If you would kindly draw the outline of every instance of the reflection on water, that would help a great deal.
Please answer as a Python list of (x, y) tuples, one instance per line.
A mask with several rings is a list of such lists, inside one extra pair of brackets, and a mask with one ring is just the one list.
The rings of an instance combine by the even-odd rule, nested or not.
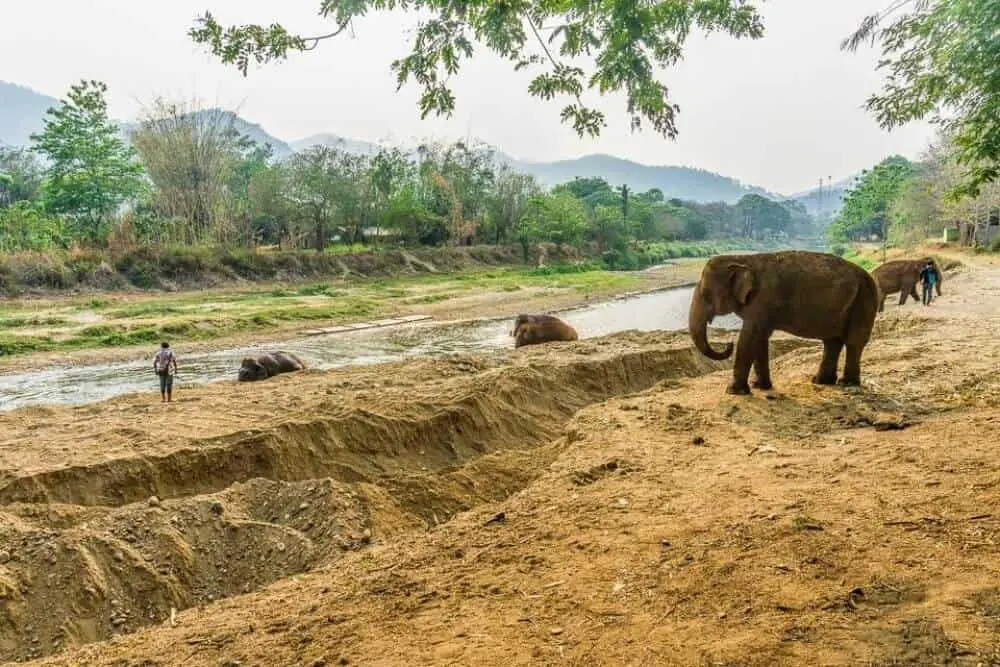
[[(509, 320), (478, 323), (443, 325), (430, 323), (319, 336), (199, 354), (185, 355), (179, 358), (180, 368), (175, 387), (234, 379), (242, 357), (270, 349), (280, 349), (296, 353), (312, 367), (322, 369), (354, 364), (372, 364), (422, 356), (437, 356), (459, 352), (479, 352), (512, 346)], [(30, 372), (0, 375), (0, 408), (4, 410), (31, 404), (75, 404), (97, 401), (127, 393), (156, 390), (156, 380), (152, 373), (152, 348), (149, 358), (121, 363), (67, 367), (52, 367)], [(563, 311), (559, 315), (576, 328), (582, 338), (597, 337), (625, 330), (685, 330), (692, 288), (680, 288)], [(740, 321), (735, 315), (714, 320), (713, 327), (739, 329)]]

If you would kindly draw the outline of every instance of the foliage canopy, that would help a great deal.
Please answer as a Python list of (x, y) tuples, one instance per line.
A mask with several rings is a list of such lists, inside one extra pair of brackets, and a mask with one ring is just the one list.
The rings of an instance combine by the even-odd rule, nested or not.
[(44, 155), (50, 162), (42, 187), (44, 208), (50, 213), (67, 215), (74, 223), (73, 234), (82, 239), (97, 241), (106, 233), (105, 223), (124, 201), (138, 194), (143, 186), (143, 168), (135, 159), (135, 152), (118, 137), (118, 128), (107, 119), (106, 86), (98, 81), (82, 81), (72, 87), (66, 99), (57, 107), (48, 110), (43, 131), (32, 136), (34, 150)]
[(865, 170), (855, 186), (845, 192), (842, 209), (839, 214), (827, 229), (828, 237), (835, 242), (850, 239), (864, 239), (874, 235), (881, 239), (886, 239), (890, 222), (890, 208), (899, 196), (902, 190), (916, 170), (915, 165), (902, 156), (890, 156), (870, 170)]
[(597, 136), (606, 124), (605, 114), (584, 102), (586, 92), (624, 93), (631, 127), (638, 130), (645, 123), (664, 136), (675, 138), (678, 107), (669, 97), (667, 87), (659, 81), (657, 69), (677, 64), (691, 30), (722, 31), (737, 38), (760, 38), (763, 34), (762, 18), (750, 0), (655, 0), (649, 3), (627, 0), (320, 0), (319, 15), (334, 22), (336, 29), (326, 34), (309, 37), (293, 34), (279, 24), (224, 26), (207, 11), (189, 32), (196, 43), (207, 45), (212, 53), (246, 74), (251, 62), (262, 63), (286, 58), (290, 52), (310, 50), (344, 32), (354, 19), (370, 12), (406, 11), (429, 17), (418, 25), (410, 54), (391, 63), (400, 88), (410, 80), (421, 86), (420, 114), (451, 115), (456, 101), (448, 82), (479, 44), (511, 63), (514, 69), (535, 68), (539, 70), (528, 87), (530, 95), (546, 100), (567, 99), (561, 111), (562, 122), (570, 123), (579, 135)]
[(982, 186), (1000, 177), (1000, 42), (996, 35), (1000, 22), (1000, 4), (994, 0), (896, 0), (886, 11), (866, 18), (856, 33), (842, 43), (843, 48), (853, 50), (867, 42), (880, 42), (882, 55), (879, 68), (887, 71), (888, 77), (883, 91), (869, 98), (867, 105), (884, 128), (890, 129), (908, 122), (929, 117), (951, 135), (955, 146), (955, 159), (967, 169), (963, 179), (951, 190), (952, 197), (977, 194)]

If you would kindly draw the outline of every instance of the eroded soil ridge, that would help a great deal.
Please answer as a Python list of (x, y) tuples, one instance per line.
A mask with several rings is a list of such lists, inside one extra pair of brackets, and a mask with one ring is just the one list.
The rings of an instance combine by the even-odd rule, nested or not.
[[(697, 354), (680, 336), (629, 333), (530, 353), (394, 364), (391, 371), (411, 381), (376, 387), (369, 368), (283, 377), (272, 384), (281, 391), (308, 397), (292, 410), (257, 413), (253, 428), (201, 435), (195, 418), (221, 392), (223, 404), (244, 387), (205, 387), (177, 407), (171, 437), (157, 442), (154, 425), (145, 431), (150, 446), (127, 450), (103, 447), (101, 433), (136, 434), (149, 397), (128, 397), (102, 405), (102, 421), (90, 435), (78, 433), (73, 465), (33, 460), (18, 470), (11, 440), (0, 452), (9, 462), (0, 489), (0, 599), (4, 601), (0, 646), (4, 659), (23, 660), (167, 621), (175, 611), (252, 591), (287, 576), (331, 563), (344, 554), (439, 524), (480, 503), (498, 501), (531, 483), (564, 447), (563, 426), (582, 407), (669, 381), (706, 374), (724, 367)], [(33, 425), (34, 440), (56, 442), (63, 433), (60, 423), (94, 413), (94, 406), (24, 410), (47, 416), (47, 426)], [(778, 351), (797, 346), (796, 341), (777, 341)], [(267, 385), (253, 393), (267, 401)]]

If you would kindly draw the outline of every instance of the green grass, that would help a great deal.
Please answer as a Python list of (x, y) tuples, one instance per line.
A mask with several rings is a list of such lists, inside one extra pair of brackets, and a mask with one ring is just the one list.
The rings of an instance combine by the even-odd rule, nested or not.
[(69, 322), (65, 318), (55, 317), (23, 316), (14, 316), (12, 317), (0, 317), (0, 329), (21, 328), (47, 326), (58, 326), (67, 324)]
[(339, 296), (346, 293), (341, 290), (335, 289), (332, 285), (325, 283), (318, 283), (301, 287), (297, 290), (297, 294), (301, 296)]
[(843, 255), (843, 258), (856, 264), (867, 271), (870, 271), (876, 267), (880, 262), (864, 256), (854, 251), (849, 251)]
[(7, 356), (19, 354), (24, 354), (54, 349), (55, 344), (51, 337), (45, 336), (22, 336), (4, 334), (0, 336), (0, 356)]
[(365, 244), (357, 243), (352, 244), (330, 244), (324, 249), (324, 253), (335, 255), (346, 255), (350, 254), (375, 251), (375, 249)]
[(442, 293), (429, 294), (417, 297), (407, 299), (403, 302), (408, 305), (425, 304), (433, 304), (442, 302), (453, 298), (458, 295), (456, 293), (440, 292)]
[(172, 304), (155, 301), (131, 305), (108, 312), (105, 317), (116, 319), (128, 319), (148, 317), (155, 317), (172, 314), (177, 314), (184, 311), (177, 306)]
[[(318, 282), (278, 288), (271, 287), (214, 293), (197, 291), (135, 299), (100, 299), (14, 303), (0, 310), (0, 355), (138, 345), (153, 345), (162, 340), (211, 340), (242, 333), (264, 331), (296, 322), (324, 321), (335, 322), (357, 321), (392, 315), (401, 308), (441, 303), (465, 294), (484, 292), (515, 292), (527, 289), (553, 295), (570, 290), (583, 294), (632, 289), (640, 278), (625, 272), (604, 270), (598, 262), (584, 262), (533, 268), (495, 268), (459, 273), (429, 274), (355, 282)], [(93, 316), (96, 322), (84, 325), (64, 316), (67, 311)], [(38, 332), (14, 333), (11, 329), (38, 327)]]

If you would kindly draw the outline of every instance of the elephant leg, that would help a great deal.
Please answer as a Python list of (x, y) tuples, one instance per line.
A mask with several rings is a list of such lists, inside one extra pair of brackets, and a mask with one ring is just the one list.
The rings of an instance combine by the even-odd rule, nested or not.
[(911, 287), (910, 291), (910, 295), (916, 303), (917, 302), (921, 300), (916, 289), (916, 287), (917, 283), (914, 283)]
[[(909, 291), (904, 287), (904, 288), (900, 290), (900, 294), (899, 305), (901, 306), (905, 304), (907, 299), (911, 294), (911, 292), (915, 292), (915, 287), (911, 287)], [(912, 295), (915, 300), (919, 298), (914, 293)]]
[(758, 346), (756, 357), (754, 358), (753, 367), (755, 375), (755, 379), (752, 385), (756, 389), (769, 390), (773, 387), (770, 375), (769, 366), (769, 335), (762, 337), (763, 339)]
[(884, 311), (886, 296), (882, 294), (881, 298), (878, 311), (880, 313)]
[(747, 395), (751, 393), (748, 381), (751, 366), (756, 356), (759, 339), (758, 332), (749, 329), (745, 326), (740, 334), (736, 348), (733, 373), (733, 378), (725, 393), (736, 395)]
[(814, 384), (825, 385), (832, 385), (837, 383), (837, 367), (841, 351), (844, 345), (843, 339), (824, 339), (824, 354), (817, 373), (813, 380)]
[(843, 375), (838, 383), (845, 386), (858, 386), (861, 384), (860, 377), (860, 360), (862, 351), (865, 346), (849, 341), (846, 345), (845, 366)]

